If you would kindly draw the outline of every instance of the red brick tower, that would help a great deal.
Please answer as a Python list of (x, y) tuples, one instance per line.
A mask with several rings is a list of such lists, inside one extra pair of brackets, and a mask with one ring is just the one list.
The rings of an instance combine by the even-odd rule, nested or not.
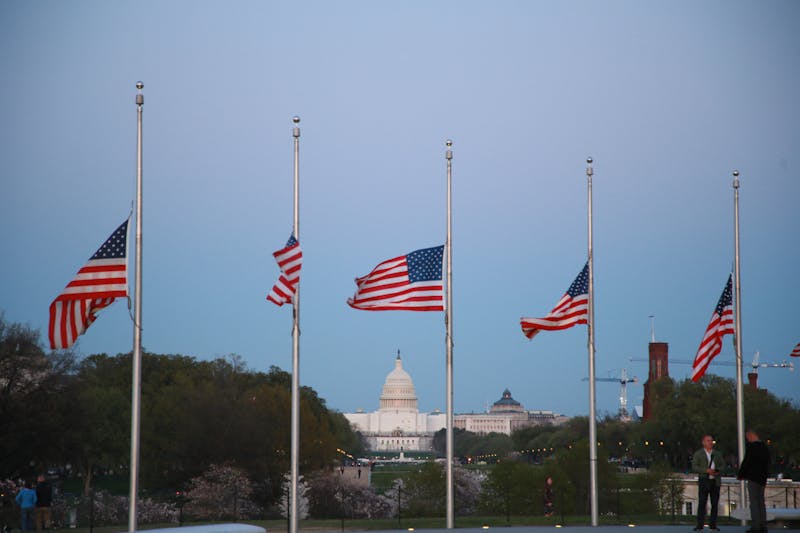
[(655, 394), (653, 389), (655, 382), (665, 377), (669, 377), (668, 368), (668, 343), (660, 342), (651, 342), (649, 345), (649, 368), (648, 379), (644, 385), (643, 414), (644, 421), (648, 421), (653, 415), (654, 405), (656, 401)]

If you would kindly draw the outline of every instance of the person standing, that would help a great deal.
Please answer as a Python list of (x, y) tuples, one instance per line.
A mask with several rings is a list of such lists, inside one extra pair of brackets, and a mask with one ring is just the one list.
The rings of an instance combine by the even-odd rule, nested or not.
[(32, 529), (33, 525), (33, 516), (37, 499), (36, 492), (32, 489), (30, 481), (25, 481), (24, 486), (19, 492), (16, 497), (16, 502), (20, 505), (21, 511), (21, 528), (23, 531)]
[(747, 480), (748, 493), (750, 502), (750, 509), (751, 523), (747, 533), (765, 533), (767, 529), (765, 490), (770, 462), (770, 453), (766, 444), (761, 441), (757, 433), (751, 429), (744, 434), (747, 442), (744, 458), (736, 477), (741, 480)]
[(550, 476), (546, 476), (543, 494), (544, 516), (546, 517), (550, 517), (554, 515), (554, 497), (552, 485), (553, 485), (553, 478)]
[(37, 484), (35, 489), (37, 500), (35, 506), (35, 516), (36, 530), (41, 531), (43, 527), (50, 530), (51, 520), (51, 516), (52, 488), (50, 484), (46, 479), (44, 475), (39, 475), (37, 479)]
[(704, 526), (707, 499), (710, 501), (709, 528), (713, 531), (719, 531), (717, 524), (718, 510), (721, 482), (720, 472), (725, 466), (724, 460), (721, 453), (714, 449), (714, 441), (712, 435), (703, 435), (702, 440), (702, 447), (694, 453), (692, 460), (692, 471), (698, 474), (698, 497), (697, 520), (695, 531), (701, 531)]

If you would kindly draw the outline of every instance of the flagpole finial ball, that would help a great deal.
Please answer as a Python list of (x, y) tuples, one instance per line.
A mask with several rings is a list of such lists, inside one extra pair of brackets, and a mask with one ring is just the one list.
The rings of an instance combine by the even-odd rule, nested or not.
[(739, 175), (739, 171), (738, 170), (734, 170), (733, 172), (733, 176), (736, 177), (740, 176)]
[(299, 124), (300, 122), (300, 118), (299, 116), (295, 116), (292, 118), (292, 122), (295, 124)]
[(586, 160), (587, 164), (591, 164), (593, 163), (593, 159), (590, 155)]
[(136, 84), (136, 88), (139, 90), (141, 90), (144, 88), (144, 84), (142, 81), (138, 81)]
[(446, 145), (448, 148), (453, 146), (453, 141), (449, 139), (446, 140)]

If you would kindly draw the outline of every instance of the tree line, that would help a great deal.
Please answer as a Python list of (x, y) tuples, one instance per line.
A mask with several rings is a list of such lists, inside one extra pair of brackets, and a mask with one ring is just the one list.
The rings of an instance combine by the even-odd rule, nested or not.
[[(152, 491), (181, 488), (213, 464), (234, 464), (248, 472), (262, 501), (278, 497), (283, 474), (290, 468), (290, 374), (274, 366), (266, 373), (248, 369), (240, 357), (234, 355), (205, 362), (186, 355), (163, 355), (144, 352), (142, 361), (140, 487)], [(0, 314), (0, 436), (0, 478), (29, 478), (48, 469), (68, 469), (74, 475), (80, 475), (87, 495), (96, 474), (113, 474), (126, 477), (130, 460), (131, 354), (95, 354), (79, 359), (72, 351), (45, 351), (41, 346), (39, 332), (19, 323), (8, 323)], [(326, 468), (338, 461), (337, 447), (360, 453), (361, 441), (342, 414), (330, 410), (312, 388), (302, 386), (300, 408), (300, 467), (305, 472)]]
[[(246, 476), (248, 489), (234, 489), (234, 509), (245, 511), (238, 503), (246, 495), (262, 513), (281, 503), (289, 460), (290, 374), (274, 366), (267, 373), (250, 370), (237, 355), (204, 362), (187, 355), (162, 355), (145, 352), (142, 363), (141, 465), (140, 486), (150, 493), (198, 492), (199, 480), (220, 468), (235, 468)], [(41, 347), (39, 333), (24, 325), (6, 322), (0, 313), (0, 457), (0, 478), (29, 478), (49, 468), (64, 469), (83, 480), (83, 492), (89, 494), (98, 473), (127, 478), (130, 447), (131, 354), (95, 354), (80, 359), (70, 351), (48, 352)], [(688, 471), (688, 460), (704, 433), (713, 434), (733, 473), (737, 455), (734, 383), (709, 374), (698, 383), (665, 379), (657, 383), (653, 420), (627, 423), (610, 416), (598, 423), (600, 504), (602, 509), (619, 511), (620, 506), (631, 505), (631, 494), (642, 494), (643, 500), (631, 508), (661, 508), (654, 495), (669, 471)], [(507, 434), (479, 435), (455, 429), (455, 456), (466, 461), (496, 463), (486, 470), (457, 469), (456, 488), (458, 513), (538, 514), (544, 476), (551, 475), (556, 479), (558, 507), (566, 513), (588, 513), (588, 418), (576, 417), (559, 426), (535, 426)], [(341, 414), (331, 410), (312, 388), (301, 388), (300, 466), (309, 483), (309, 509), (312, 516), (439, 516), (444, 504), (444, 475), (438, 463), (426, 464), (385, 492), (349, 486), (344, 500), (342, 484), (330, 467), (342, 461), (341, 448), (358, 457), (364, 452), (362, 440)], [(775, 460), (771, 470), (800, 478), (800, 408), (765, 391), (746, 388), (745, 409), (747, 424), (767, 439)], [(648, 467), (652, 474), (638, 479), (639, 487), (618, 474), (619, 466)], [(435, 435), (434, 444), (439, 456), (445, 456), (443, 431)], [(123, 503), (104, 506), (112, 516)], [(162, 517), (166, 511), (153, 507), (151, 515)], [(623, 489), (627, 495), (621, 504), (619, 495)]]
[[(616, 417), (608, 416), (597, 423), (599, 447), (610, 461), (634, 468), (660, 465), (677, 472), (689, 472), (691, 456), (700, 446), (701, 437), (707, 433), (713, 436), (728, 465), (726, 475), (733, 475), (738, 462), (735, 387), (735, 381), (709, 374), (696, 383), (689, 380), (675, 381), (667, 377), (656, 383), (654, 415), (650, 421), (623, 421)], [(458, 429), (454, 429), (454, 453), (456, 457), (491, 463), (512, 455), (520, 455), (531, 463), (540, 464), (562, 450), (569, 450), (582, 441), (588, 441), (588, 417), (573, 417), (563, 424), (534, 426), (517, 430), (511, 435), (495, 433), (480, 435)], [(744, 400), (746, 425), (759, 433), (769, 445), (773, 459), (770, 472), (800, 479), (800, 408), (792, 402), (777, 397), (768, 391), (746, 386)], [(441, 430), (434, 436), (434, 448), (441, 457), (445, 454), (445, 431)]]
[[(645, 422), (625, 422), (616, 417), (607, 417), (598, 423), (598, 443), (610, 459), (635, 466), (665, 465), (674, 471), (689, 472), (692, 453), (700, 448), (702, 435), (711, 434), (729, 466), (725, 474), (734, 475), (738, 462), (735, 385), (733, 380), (708, 374), (697, 383), (688, 380), (676, 381), (666, 377), (656, 383), (654, 413), (651, 419)], [(797, 404), (778, 397), (766, 390), (745, 386), (744, 392), (745, 426), (756, 430), (769, 446), (773, 460), (771, 471), (772, 475), (783, 474), (800, 480), (800, 409)], [(544, 456), (556, 450), (588, 437), (588, 420), (584, 417), (575, 417), (562, 426), (543, 426), (528, 428), (515, 432), (512, 437), (514, 449), (524, 451), (534, 457)]]

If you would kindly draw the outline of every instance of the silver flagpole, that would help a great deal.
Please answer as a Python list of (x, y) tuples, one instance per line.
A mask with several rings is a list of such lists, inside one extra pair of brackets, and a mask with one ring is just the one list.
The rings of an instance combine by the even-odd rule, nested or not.
[(452, 140), (446, 140), (447, 180), (447, 227), (446, 250), (447, 259), (446, 286), (446, 312), (445, 316), (446, 328), (446, 459), (446, 527), (450, 529), (454, 528), (454, 511), (453, 452), (454, 448), (453, 425), (453, 355), (452, 288), (452, 239), (451, 234), (452, 224), (451, 201), (452, 179)]
[(589, 449), (590, 471), (590, 492), (591, 526), (598, 526), (598, 494), (597, 471), (596, 400), (595, 355), (594, 300), (593, 251), (592, 200), (592, 192), (593, 160), (590, 156), (587, 160), (588, 165), (586, 170), (588, 193), (588, 326), (589, 389)]
[[(293, 351), (292, 356), (291, 411), (291, 485), (289, 510), (290, 516), (290, 533), (298, 533), (298, 504), (297, 500), (299, 469), (299, 423), (300, 401), (299, 378), (299, 315), (300, 311), (299, 300), (299, 282), (293, 300), (293, 316), (292, 339)], [(293, 130), (294, 148), (293, 170), (294, 184), (294, 209), (293, 232), (295, 238), (299, 243), (299, 146), (300, 130), (299, 126), (300, 118), (296, 116), (292, 119), (294, 126)]]
[[(743, 367), (742, 350), (741, 297), (740, 256), (739, 221), (739, 173), (736, 169), (733, 173), (734, 205), (734, 222), (735, 260), (734, 268), (735, 288), (735, 335), (734, 340), (736, 355), (736, 394), (737, 438), (739, 465), (743, 460), (745, 451), (743, 389)], [(739, 509), (745, 509), (745, 480), (739, 480)], [(743, 519), (741, 525), (746, 524)]]
[(140, 430), (141, 374), (141, 361), (142, 357), (141, 344), (142, 304), (142, 154), (142, 122), (144, 98), (142, 92), (144, 84), (140, 81), (135, 84), (138, 91), (136, 96), (137, 114), (137, 170), (136, 193), (136, 220), (134, 318), (132, 364), (132, 401), (131, 424), (131, 447), (128, 532), (135, 532), (137, 528), (137, 516)]

